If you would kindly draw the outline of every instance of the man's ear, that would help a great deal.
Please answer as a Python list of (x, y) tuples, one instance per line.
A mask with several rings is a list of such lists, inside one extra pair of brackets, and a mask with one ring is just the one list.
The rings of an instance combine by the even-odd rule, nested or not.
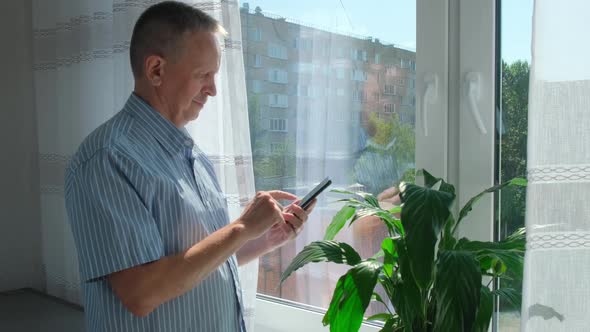
[(160, 86), (162, 82), (162, 77), (164, 73), (164, 68), (166, 64), (166, 60), (160, 56), (156, 55), (151, 55), (146, 58), (145, 63), (145, 69), (146, 77), (152, 86)]

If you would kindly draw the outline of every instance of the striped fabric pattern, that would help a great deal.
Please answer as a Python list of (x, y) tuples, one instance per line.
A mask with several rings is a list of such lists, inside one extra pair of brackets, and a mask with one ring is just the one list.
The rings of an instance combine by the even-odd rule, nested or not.
[(233, 256), (191, 291), (158, 307), (155, 311), (143, 318), (132, 315), (114, 294), (105, 278), (108, 274), (178, 253), (190, 247), (229, 222), (226, 199), (221, 190), (210, 161), (198, 148), (185, 130), (177, 128), (139, 97), (132, 94), (122, 110), (88, 136), (81, 145), (66, 170), (65, 185), (66, 207), (78, 253), (88, 332), (121, 331), (130, 332), (160, 331), (245, 331), (242, 314), (243, 310), (236, 257)]

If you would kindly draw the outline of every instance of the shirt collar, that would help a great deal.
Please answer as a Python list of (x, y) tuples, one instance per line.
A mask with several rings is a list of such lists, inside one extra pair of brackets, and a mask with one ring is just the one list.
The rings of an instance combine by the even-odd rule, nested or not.
[(134, 93), (132, 93), (125, 104), (124, 109), (138, 120), (141, 128), (151, 135), (166, 149), (171, 153), (175, 154), (186, 149), (193, 149), (195, 143), (188, 133), (185, 128), (178, 129), (172, 122), (165, 118), (145, 101)]

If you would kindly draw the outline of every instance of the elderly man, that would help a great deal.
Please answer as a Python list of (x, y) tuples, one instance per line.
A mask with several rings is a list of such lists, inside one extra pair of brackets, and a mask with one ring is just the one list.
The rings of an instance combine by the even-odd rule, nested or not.
[(300, 231), (313, 207), (305, 211), (294, 202), (283, 209), (276, 201), (281, 199), (294, 200), (295, 196), (282, 191), (258, 192), (238, 219), (230, 222), (226, 202), (210, 162), (194, 143), (183, 126), (197, 118), (208, 98), (216, 95), (215, 76), (219, 69), (220, 53), (216, 36), (225, 32), (214, 19), (196, 8), (177, 2), (163, 2), (147, 9), (136, 22), (131, 40), (130, 58), (136, 86), (122, 110), (88, 136), (77, 151), (66, 171), (66, 205), (78, 252), (88, 331), (205, 331), (245, 331), (242, 313), (241, 291), (237, 267), (292, 240)]

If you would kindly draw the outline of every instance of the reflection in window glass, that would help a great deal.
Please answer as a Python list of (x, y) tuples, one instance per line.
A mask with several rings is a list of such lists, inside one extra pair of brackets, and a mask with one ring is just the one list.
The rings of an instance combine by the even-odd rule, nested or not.
[[(282, 189), (303, 196), (327, 175), (331, 177), (334, 188), (366, 191), (376, 195), (398, 183), (404, 174), (415, 167), (415, 103), (402, 101), (415, 101), (415, 90), (407, 88), (405, 82), (415, 81), (415, 3), (372, 0), (361, 2), (322, 2), (307, 0), (297, 2), (260, 0), (240, 3), (244, 59), (256, 59), (246, 63), (246, 80), (253, 83), (248, 86), (248, 106), (256, 190)], [(311, 264), (295, 273), (279, 288), (280, 276), (296, 254), (310, 242), (321, 239), (327, 226), (341, 206), (332, 202), (342, 197), (332, 193), (324, 193), (321, 198), (304, 231), (294, 242), (261, 258), (259, 266), (259, 292), (265, 294), (327, 309), (336, 282), (348, 267), (326, 264)], [(380, 248), (381, 241), (388, 232), (379, 220), (370, 219), (357, 222), (336, 239), (350, 244), (365, 258), (373, 256)], [(376, 14), (377, 9), (386, 13), (396, 13), (396, 23), (391, 23), (391, 15)], [(369, 313), (385, 311), (372, 304)], [(396, 44), (385, 42), (388, 38)]]

